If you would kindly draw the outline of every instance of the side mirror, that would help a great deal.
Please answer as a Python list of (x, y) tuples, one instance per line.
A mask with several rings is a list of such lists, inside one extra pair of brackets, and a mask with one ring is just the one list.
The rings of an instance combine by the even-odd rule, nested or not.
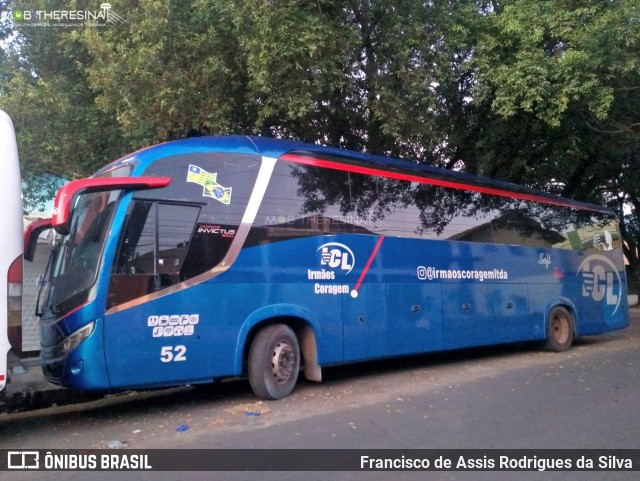
[(24, 234), (24, 252), (23, 256), (24, 260), (31, 262), (33, 260), (38, 238), (43, 231), (52, 228), (52, 218), (36, 220), (26, 227)]
[(68, 234), (70, 230), (73, 206), (77, 196), (87, 192), (104, 192), (121, 189), (126, 190), (132, 190), (153, 189), (165, 187), (171, 183), (171, 177), (111, 177), (109, 178), (99, 177), (97, 178), (90, 178), (71, 181), (61, 187), (58, 192), (55, 199), (53, 212), (52, 225), (58, 234), (64, 235)]

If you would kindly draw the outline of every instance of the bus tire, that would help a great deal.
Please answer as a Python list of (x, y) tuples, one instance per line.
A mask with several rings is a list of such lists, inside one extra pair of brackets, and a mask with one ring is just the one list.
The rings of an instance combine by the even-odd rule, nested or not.
[(290, 394), (296, 384), (300, 365), (300, 351), (297, 337), (291, 328), (283, 324), (275, 324), (264, 328), (257, 333), (250, 346), (248, 361), (248, 372), (250, 384), (255, 394), (259, 397), (265, 399), (281, 399)]
[(547, 349), (556, 352), (562, 352), (568, 350), (572, 344), (574, 336), (574, 327), (572, 317), (569, 311), (565, 307), (559, 306), (555, 306), (549, 313), (547, 327), (547, 338), (545, 346)]

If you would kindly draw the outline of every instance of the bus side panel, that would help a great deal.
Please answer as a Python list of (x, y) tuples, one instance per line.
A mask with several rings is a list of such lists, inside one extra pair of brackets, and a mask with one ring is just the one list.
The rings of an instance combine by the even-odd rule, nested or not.
[[(368, 303), (369, 295), (369, 286), (362, 286), (356, 299), (344, 299), (342, 315), (343, 323), (343, 343), (344, 361), (353, 361), (371, 358), (374, 354), (370, 345), (370, 332), (376, 324), (381, 324), (386, 318), (384, 312), (370, 312)], [(382, 350), (386, 351), (386, 344)]]
[[(233, 344), (234, 335), (228, 313), (236, 297), (230, 294), (227, 289), (213, 289), (206, 283), (105, 316), (105, 350), (112, 387), (143, 386), (158, 386), (202, 381), (220, 375), (232, 375)], [(132, 349), (136, 350), (134, 355), (120, 355)], [(247, 297), (255, 295), (255, 288), (246, 292)]]
[[(541, 281), (529, 285), (532, 314), (540, 325), (540, 340), (546, 337), (545, 317), (554, 305), (564, 305), (574, 311), (576, 326), (576, 335), (580, 336), (597, 334), (623, 328), (628, 325), (628, 305), (626, 279), (623, 266), (622, 255), (620, 250), (602, 253), (592, 254), (567, 250), (557, 250), (548, 252), (549, 266), (544, 270), (550, 273)], [(552, 277), (554, 282), (548, 283)]]
[(450, 349), (527, 340), (535, 338), (536, 327), (529, 314), (528, 289), (527, 284), (447, 284), (443, 285), (444, 323), (444, 340), (445, 348)]
[[(626, 300), (621, 300), (622, 284), (614, 280), (610, 288), (604, 286), (611, 277), (605, 268), (601, 281), (584, 300), (585, 277), (575, 273), (580, 269), (602, 273), (596, 261), (608, 264), (599, 257), (590, 257), (571, 251), (554, 251), (549, 265), (539, 262), (546, 249), (428, 241), (421, 242), (367, 235), (337, 235), (304, 238), (251, 247), (243, 250), (229, 270), (207, 282), (108, 316), (105, 320), (105, 339), (107, 362), (114, 387), (164, 385), (203, 381), (215, 377), (239, 375), (238, 345), (251, 327), (245, 324), (258, 310), (281, 303), (297, 306), (313, 314), (317, 326), (318, 362), (323, 365), (348, 361), (472, 346), (541, 339), (545, 337), (545, 315), (553, 299), (565, 297), (575, 302), (579, 312), (598, 312), (610, 300), (620, 299), (617, 313), (605, 323), (579, 324), (578, 333), (582, 334), (625, 322)], [(121, 355), (132, 348), (136, 356)]]
[[(112, 387), (139, 386), (157, 386), (206, 381), (212, 378), (241, 375), (236, 357), (236, 346), (242, 334), (248, 330), (244, 321), (253, 317), (253, 313), (270, 305), (277, 299), (292, 299), (303, 310), (313, 311), (318, 317), (318, 323), (324, 326), (322, 333), (316, 336), (321, 363), (333, 363), (342, 361), (342, 328), (339, 316), (334, 315), (341, 312), (342, 296), (323, 296), (323, 309), (318, 309), (317, 298), (313, 291), (301, 292), (298, 284), (274, 283), (221, 283), (214, 280), (107, 316), (105, 320), (105, 350)], [(134, 349), (136, 355), (121, 355)]]
[[(593, 335), (620, 329), (627, 327), (629, 323), (628, 312), (628, 296), (626, 278), (624, 268), (619, 267), (619, 271), (608, 270), (605, 272), (592, 269), (596, 272), (593, 290), (590, 283), (582, 283), (574, 298), (581, 299), (577, 312), (578, 323), (577, 330), (579, 335)], [(591, 274), (584, 275), (581, 271), (584, 279), (590, 279)]]
[(396, 328), (398, 320), (402, 323), (403, 319), (393, 319), (394, 301), (386, 295), (385, 285), (372, 283), (361, 285), (356, 299), (351, 296), (343, 296), (344, 361), (352, 361), (385, 357), (391, 354), (388, 339), (388, 319), (393, 323), (392, 330)]
[(387, 300), (389, 353), (393, 355), (411, 354), (441, 350), (443, 346), (442, 301), (441, 286), (418, 283), (396, 283), (385, 286), (385, 293), (383, 297)]

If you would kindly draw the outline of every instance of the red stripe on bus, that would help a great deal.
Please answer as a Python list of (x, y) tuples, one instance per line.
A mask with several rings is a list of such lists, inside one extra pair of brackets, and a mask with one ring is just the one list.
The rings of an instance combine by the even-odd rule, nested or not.
[[(550, 199), (539, 195), (508, 191), (500, 189), (480, 186), (476, 185), (444, 180), (406, 173), (383, 170), (378, 168), (342, 163), (294, 154), (287, 153), (281, 156), (280, 160), (301, 164), (322, 167), (330, 169), (377, 176), (394, 179), (451, 188), (460, 190), (464, 190), (516, 199), (534, 201), (554, 205), (566, 207), (580, 208), (570, 202), (565, 202), (561, 198), (555, 199)], [(584, 209), (597, 211), (588, 207), (581, 207)]]
[(384, 236), (381, 236), (378, 240), (359, 278), (354, 289), (357, 292), (365, 277), (384, 239)]

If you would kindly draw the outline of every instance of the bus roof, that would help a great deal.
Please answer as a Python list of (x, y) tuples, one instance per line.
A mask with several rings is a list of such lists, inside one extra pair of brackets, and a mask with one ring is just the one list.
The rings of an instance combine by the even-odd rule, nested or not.
[(332, 169), (376, 175), (402, 180), (421, 182), (453, 188), (539, 202), (612, 215), (613, 210), (599, 205), (568, 199), (542, 191), (507, 182), (450, 170), (401, 159), (300, 142), (256, 136), (214, 136), (192, 138), (168, 142), (143, 149), (120, 159), (99, 171), (96, 175), (128, 162), (135, 165), (133, 176), (145, 175), (142, 172), (157, 159), (173, 155), (209, 152), (222, 152), (259, 155), (309, 165), (314, 165)]

